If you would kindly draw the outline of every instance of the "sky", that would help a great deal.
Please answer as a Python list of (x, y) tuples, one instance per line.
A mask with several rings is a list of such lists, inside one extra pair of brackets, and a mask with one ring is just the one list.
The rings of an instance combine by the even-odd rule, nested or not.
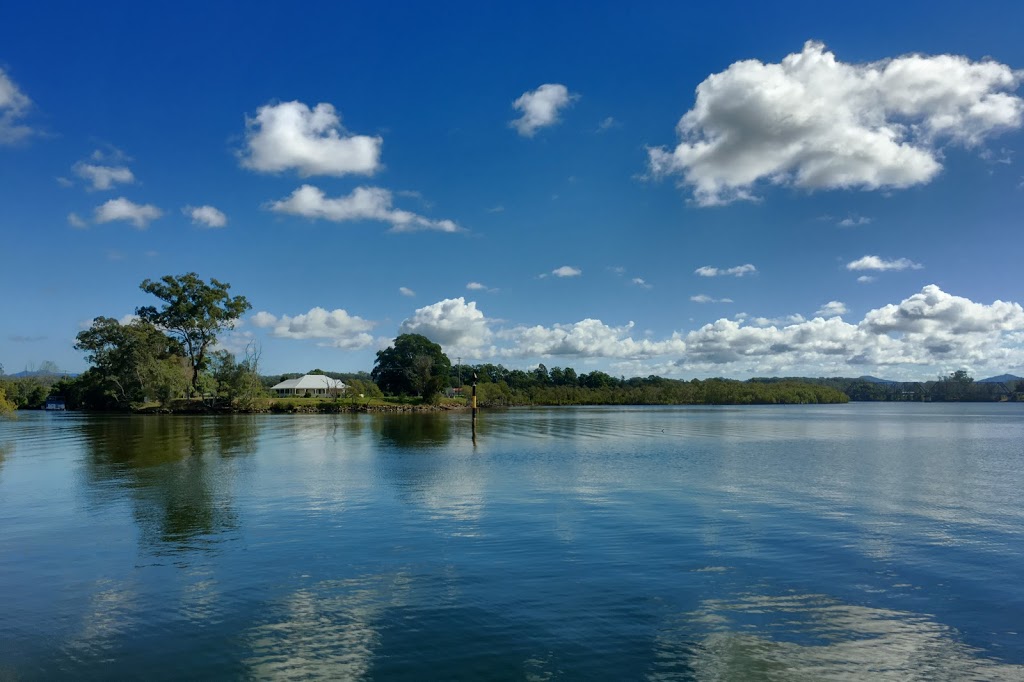
[(0, 360), (8, 374), (51, 362), (70, 372), (88, 367), (74, 337), (98, 315), (129, 321), (136, 307), (160, 303), (139, 289), (142, 280), (192, 272), (228, 283), (253, 306), (220, 344), (235, 353), (258, 347), (263, 373), (371, 370), (376, 353), (401, 333), (420, 333), (441, 344), (453, 362), (576, 368), (632, 377), (862, 376), (922, 381), (963, 368), (978, 378), (1006, 372), (1024, 375), (1024, 272), (1021, 230), (1024, 209), (1024, 3), (787, 3), (782, 10), (765, 3), (360, 3), (284, 5), (279, 3), (6, 3), (0, 9)]

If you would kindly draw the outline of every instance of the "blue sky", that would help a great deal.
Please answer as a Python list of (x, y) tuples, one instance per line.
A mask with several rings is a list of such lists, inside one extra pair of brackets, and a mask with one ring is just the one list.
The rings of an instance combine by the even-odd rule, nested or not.
[(251, 3), (242, 8), (194, 3), (8, 4), (0, 11), (0, 321), (0, 362), (9, 374), (50, 360), (73, 372), (86, 368), (73, 337), (96, 315), (124, 318), (151, 300), (137, 288), (142, 279), (192, 271), (230, 283), (254, 308), (222, 343), (233, 351), (258, 342), (264, 372), (371, 369), (375, 353), (401, 332), (422, 332), (465, 361), (574, 367), (632, 376), (874, 375), (921, 380), (964, 367), (979, 377), (1006, 371), (1024, 374), (1020, 231), (1024, 205), (1023, 5), (1012, 3), (787, 4), (785, 11), (726, 2), (695, 9), (682, 3), (330, 4), (300, 8)]

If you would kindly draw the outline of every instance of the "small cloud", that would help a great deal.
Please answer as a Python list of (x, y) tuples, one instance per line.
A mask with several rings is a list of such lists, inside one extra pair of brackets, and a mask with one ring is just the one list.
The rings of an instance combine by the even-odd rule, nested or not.
[(874, 221), (873, 219), (865, 216), (851, 216), (839, 221), (837, 224), (842, 227), (851, 227), (867, 225)]
[(368, 220), (381, 221), (390, 224), (392, 232), (410, 232), (420, 230), (432, 230), (450, 233), (463, 231), (454, 221), (446, 219), (430, 219), (412, 212), (394, 207), (392, 194), (389, 190), (377, 187), (357, 187), (348, 195), (330, 198), (319, 188), (306, 184), (297, 189), (286, 199), (270, 203), (267, 207), (272, 211), (315, 219), (321, 219), (337, 222)]
[(617, 275), (620, 276), (624, 275), (626, 271), (626, 268), (622, 266), (608, 266), (608, 270)]
[(0, 145), (9, 145), (19, 143), (37, 132), (27, 126), (23, 125), (19, 122), (28, 112), (32, 105), (31, 101), (6, 74), (3, 69), (0, 69)]
[(403, 286), (399, 288), (399, 292), (404, 296), (408, 297), (412, 297), (416, 295), (414, 290)]
[(749, 274), (756, 274), (757, 270), (755, 266), (751, 264), (742, 265), (724, 269), (708, 266), (704, 266), (695, 270), (695, 274), (704, 277), (729, 276), (742, 277)]
[(488, 288), (484, 284), (477, 282), (470, 282), (465, 286), (469, 290), (485, 290)]
[(1009, 165), (1013, 163), (1013, 158), (1014, 151), (1003, 147), (997, 153), (990, 149), (985, 149), (980, 152), (979, 156), (985, 161), (991, 164), (996, 164)]
[(223, 212), (212, 206), (208, 205), (204, 205), (199, 207), (187, 206), (182, 209), (184, 214), (191, 218), (193, 224), (209, 228), (221, 228), (227, 225), (227, 217)]
[(56, 181), (61, 187), (68, 188), (73, 186), (74, 182), (66, 177), (60, 176), (56, 176)]
[(550, 273), (557, 277), (561, 278), (581, 276), (582, 270), (578, 268), (566, 265), (555, 269)]
[(490, 208), (486, 209), (486, 212), (491, 213), (500, 213), (505, 211), (505, 207), (499, 204)]
[(828, 318), (845, 315), (848, 311), (848, 310), (844, 303), (837, 301), (830, 301), (817, 310), (815, 314), (816, 316)]
[(863, 284), (874, 282), (876, 278), (872, 276), (866, 275), (862, 275), (857, 278), (856, 282)]
[(610, 116), (608, 116), (599, 123), (597, 127), (596, 132), (600, 133), (605, 132), (614, 128), (620, 127), (621, 125), (617, 120)]
[(90, 190), (106, 190), (111, 189), (117, 184), (131, 184), (135, 182), (135, 178), (131, 170), (125, 166), (113, 166), (79, 162), (71, 168), (76, 175), (90, 183)]
[(733, 303), (734, 301), (729, 298), (716, 299), (705, 294), (699, 294), (689, 297), (691, 301), (702, 304), (713, 303)]
[(274, 173), (294, 169), (303, 177), (315, 175), (342, 176), (348, 174), (371, 175), (380, 169), (382, 138), (362, 135), (351, 135), (341, 126), (341, 117), (330, 103), (319, 103), (312, 109), (302, 102), (292, 101), (266, 105), (259, 108), (255, 118), (247, 118), (246, 149), (241, 159), (241, 166), (256, 171)]
[(885, 260), (877, 256), (871, 255), (867, 255), (863, 257), (847, 264), (846, 268), (851, 271), (866, 270), (889, 271), (900, 271), (908, 269), (922, 269), (923, 265), (914, 262), (906, 258), (901, 258), (893, 260)]
[(68, 213), (67, 219), (68, 223), (74, 228), (79, 229), (84, 229), (88, 227), (88, 223), (74, 212)]
[(95, 222), (101, 224), (119, 220), (130, 221), (138, 230), (146, 229), (150, 222), (162, 216), (163, 212), (155, 206), (136, 204), (123, 197), (110, 200), (95, 209)]
[(34, 343), (42, 341), (48, 338), (45, 336), (34, 336), (16, 335), (12, 335), (7, 338), (11, 341), (15, 343)]
[(643, 278), (636, 277), (632, 279), (632, 284), (640, 287), (646, 289), (651, 289), (652, 285), (646, 282)]
[(513, 108), (522, 113), (521, 117), (512, 121), (510, 125), (515, 128), (520, 135), (526, 137), (532, 137), (538, 129), (553, 125), (558, 122), (560, 112), (580, 96), (569, 92), (565, 85), (559, 84), (544, 84), (535, 90), (524, 93), (513, 103)]

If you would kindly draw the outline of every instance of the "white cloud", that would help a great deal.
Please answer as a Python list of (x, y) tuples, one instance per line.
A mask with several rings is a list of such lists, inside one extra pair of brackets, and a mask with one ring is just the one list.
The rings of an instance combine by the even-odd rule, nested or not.
[(278, 172), (294, 168), (303, 177), (318, 175), (340, 176), (348, 174), (372, 174), (380, 168), (382, 138), (348, 134), (333, 106), (328, 103), (317, 104), (312, 110), (304, 103), (293, 101), (259, 107), (255, 119), (247, 118), (246, 151), (241, 162), (244, 167), (261, 172)]
[(551, 274), (561, 278), (581, 276), (582, 272), (581, 269), (571, 266), (566, 265), (554, 269)]
[(441, 345), (449, 352), (458, 352), (467, 357), (478, 357), (491, 338), (491, 332), (488, 321), (473, 301), (467, 303), (463, 297), (445, 300), (417, 309), (412, 317), (405, 319), (400, 326), (400, 333), (409, 333), (420, 334)]
[(310, 339), (320, 340), (317, 345), (349, 349), (358, 349), (370, 346), (373, 342), (373, 338), (368, 332), (372, 330), (376, 323), (349, 314), (343, 309), (328, 311), (320, 307), (314, 307), (307, 313), (294, 316), (283, 315), (279, 317), (261, 310), (249, 319), (257, 327), (271, 329), (271, 334), (276, 337), (305, 340)]
[(871, 223), (873, 219), (862, 216), (852, 216), (844, 219), (839, 222), (838, 225), (844, 227), (850, 227), (866, 225)]
[(876, 333), (892, 333), (921, 334), (931, 336), (954, 336), (977, 333), (994, 333), (1024, 329), (1024, 311), (1019, 304), (997, 300), (992, 305), (985, 305), (945, 293), (937, 285), (928, 285), (919, 293), (913, 295), (897, 305), (891, 304), (869, 312), (860, 326)]
[(19, 123), (32, 106), (32, 102), (7, 75), (0, 67), (0, 144), (14, 144), (24, 140), (35, 132), (29, 127)]
[(598, 124), (597, 128), (597, 132), (605, 132), (611, 129), (619, 127), (621, 124), (613, 117), (609, 116), (604, 119)]
[(484, 284), (477, 282), (470, 282), (465, 286), (469, 290), (485, 290), (488, 288)]
[(911, 55), (864, 64), (842, 63), (820, 43), (807, 41), (801, 53), (790, 54), (778, 64), (749, 60), (736, 62), (720, 73), (712, 74), (697, 87), (695, 106), (678, 121), (679, 145), (674, 149), (650, 148), (649, 161), (653, 175), (681, 174), (699, 204), (706, 206), (753, 198), (757, 182), (813, 189), (852, 188), (903, 188), (928, 182), (941, 170), (939, 145), (949, 142), (972, 148), (996, 132), (1019, 127), (1024, 119), (1024, 100), (1012, 94), (1024, 78), (1024, 72), (993, 61), (970, 62), (966, 57)]
[(1024, 311), (1019, 304), (998, 301), (988, 306), (948, 294), (932, 284), (899, 303), (870, 311), (859, 324), (848, 324), (839, 317), (811, 319), (783, 326), (754, 327), (730, 320), (718, 320), (686, 335), (687, 353), (676, 365), (681, 369), (716, 372), (726, 367), (735, 373), (764, 373), (843, 374), (862, 373), (867, 365), (883, 370), (887, 367), (935, 367), (942, 371), (952, 365), (997, 368), (1019, 366), (1024, 362)]
[(155, 206), (136, 204), (123, 197), (110, 200), (95, 209), (95, 215), (94, 219), (96, 223), (105, 223), (118, 220), (130, 221), (137, 229), (146, 229), (150, 222), (162, 216), (163, 212)]
[(183, 213), (187, 216), (191, 218), (193, 224), (199, 225), (210, 228), (220, 228), (226, 226), (227, 222), (227, 217), (221, 210), (209, 205), (204, 205), (199, 207), (187, 206), (183, 208)]
[(837, 301), (829, 301), (818, 310), (814, 315), (828, 318), (847, 314), (848, 310), (844, 303)]
[(91, 190), (107, 190), (113, 188), (115, 184), (132, 184), (135, 180), (133, 173), (128, 167), (93, 164), (84, 162), (78, 162), (72, 168), (75, 174), (91, 183)]
[(83, 229), (87, 227), (88, 223), (74, 212), (68, 213), (67, 219), (68, 223), (73, 227), (77, 229)]
[(563, 84), (544, 84), (535, 90), (524, 93), (513, 104), (514, 109), (522, 113), (521, 117), (512, 121), (510, 125), (515, 128), (521, 136), (532, 137), (539, 128), (550, 126), (558, 122), (559, 113), (579, 96), (575, 94), (571, 94)]
[(906, 258), (901, 258), (893, 260), (885, 260), (877, 256), (871, 255), (867, 255), (860, 258), (847, 264), (846, 269), (853, 271), (867, 270), (888, 271), (892, 270), (897, 271), (909, 269), (923, 269), (922, 265), (914, 262)]
[(444, 232), (456, 232), (462, 229), (451, 220), (433, 220), (408, 211), (394, 208), (392, 193), (386, 189), (374, 187), (358, 187), (345, 197), (327, 198), (322, 190), (312, 185), (303, 185), (292, 193), (288, 198), (268, 204), (271, 211), (336, 222), (363, 220), (374, 220), (390, 223), (393, 232), (408, 232), (422, 230), (432, 230)]
[(857, 282), (862, 284), (874, 282), (876, 278), (872, 276), (866, 275), (862, 275), (857, 278)]
[(751, 264), (746, 264), (724, 269), (708, 266), (704, 266), (695, 270), (695, 274), (704, 277), (729, 276), (742, 277), (748, 274), (756, 274), (757, 270), (755, 266)]
[(690, 297), (690, 300), (694, 302), (703, 304), (708, 303), (733, 303), (734, 301), (729, 298), (725, 298), (717, 299), (705, 294), (699, 294)]
[(685, 345), (677, 333), (662, 341), (654, 341), (647, 339), (636, 340), (630, 335), (634, 326), (633, 321), (622, 327), (612, 327), (596, 319), (586, 319), (572, 324), (557, 324), (551, 327), (535, 326), (531, 327), (519, 326), (499, 333), (499, 337), (507, 341), (509, 345), (500, 351), (501, 356), (511, 357), (568, 356), (618, 358), (646, 357), (669, 354), (677, 354), (685, 351)]
[(646, 282), (643, 278), (635, 277), (630, 281), (635, 285), (645, 289), (649, 289), (654, 288), (650, 284)]
[[(953, 296), (932, 285), (898, 303), (871, 310), (860, 322), (848, 323), (839, 316), (847, 312), (843, 303), (831, 301), (811, 320), (795, 314), (772, 319), (739, 315), (734, 319), (720, 319), (688, 332), (676, 331), (660, 339), (648, 333), (636, 334), (633, 322), (614, 327), (597, 319), (547, 326), (516, 325), (504, 329), (464, 298), (448, 299), (419, 309), (401, 324), (399, 333), (420, 333), (441, 344), (447, 352), (487, 361), (514, 359), (532, 362), (555, 356), (579, 360), (616, 359), (618, 366), (639, 374), (726, 376), (777, 375), (857, 375), (877, 372), (893, 378), (926, 378), (954, 367), (1000, 370), (1024, 366), (1024, 309), (1017, 303), (997, 301), (988, 305)], [(279, 320), (262, 312), (251, 319), (258, 326), (273, 326)]]
[(414, 290), (403, 286), (399, 288), (399, 292), (404, 296), (409, 297), (413, 297), (416, 295)]

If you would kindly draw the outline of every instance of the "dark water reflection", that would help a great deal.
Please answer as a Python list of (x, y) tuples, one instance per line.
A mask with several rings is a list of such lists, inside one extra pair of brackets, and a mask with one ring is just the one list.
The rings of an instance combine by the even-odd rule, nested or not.
[(499, 679), (802, 680), (839, 679), (946, 680), (1024, 680), (1024, 647), (1019, 628), (1024, 606), (1024, 504), (1024, 412), (1019, 405), (854, 405), (823, 408), (753, 408), (549, 409), (483, 413), (475, 446), (467, 415), (289, 415), (219, 418), (32, 415), (0, 425), (0, 679)]
[(81, 438), (87, 452), (83, 462), (88, 495), (95, 503), (102, 504), (130, 499), (142, 542), (153, 552), (178, 552), (213, 546), (216, 536), (237, 529), (237, 516), (232, 507), (232, 458), (250, 455), (256, 451), (260, 427), (256, 417), (246, 416), (211, 418), (136, 416), (88, 420), (80, 425)]

